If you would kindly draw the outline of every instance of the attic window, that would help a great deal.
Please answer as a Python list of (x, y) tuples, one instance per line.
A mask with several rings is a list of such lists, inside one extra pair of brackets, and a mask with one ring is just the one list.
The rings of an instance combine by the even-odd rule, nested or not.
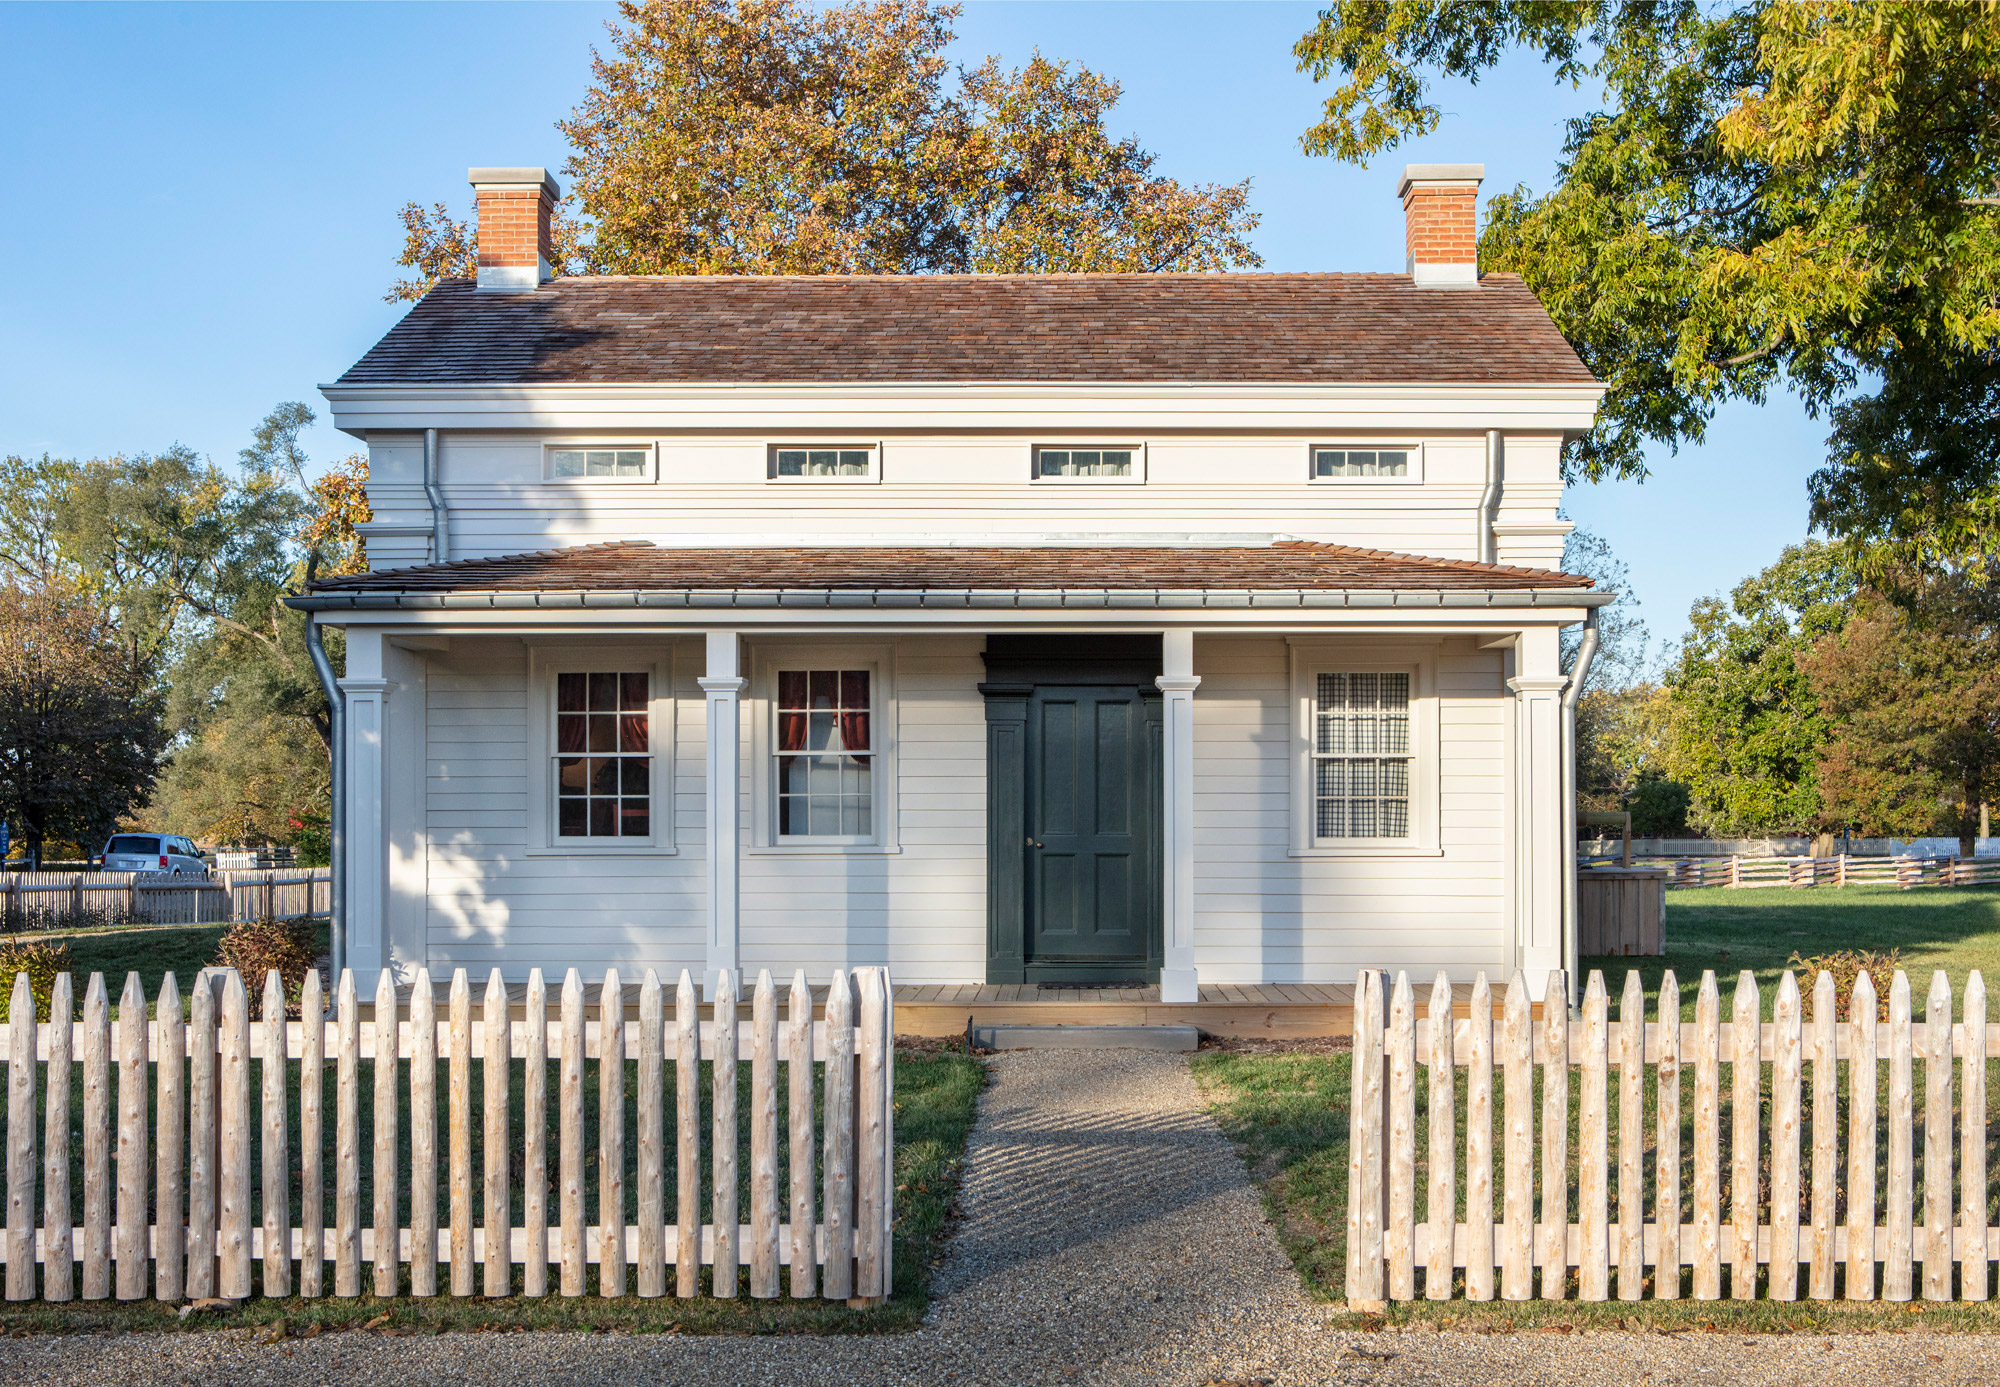
[(875, 480), (879, 475), (877, 467), (878, 451), (874, 446), (862, 443), (787, 443), (771, 446), (766, 475), (771, 481), (792, 482), (837, 481), (863, 482)]
[(1033, 476), (1038, 481), (1117, 481), (1134, 482), (1143, 480), (1143, 448), (1130, 444), (1108, 445), (1040, 445), (1034, 449)]
[(1317, 446), (1312, 449), (1311, 480), (1354, 479), (1408, 479), (1412, 473), (1413, 448), (1405, 447), (1333, 447)]
[(587, 482), (604, 481), (640, 482), (650, 480), (652, 475), (652, 449), (648, 446), (634, 446), (626, 444), (561, 444), (546, 448), (545, 477), (550, 480)]

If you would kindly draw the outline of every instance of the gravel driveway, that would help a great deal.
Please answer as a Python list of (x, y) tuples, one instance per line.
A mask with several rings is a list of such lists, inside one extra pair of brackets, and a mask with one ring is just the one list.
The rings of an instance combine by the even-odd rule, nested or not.
[(1966, 1384), (2000, 1379), (2000, 1337), (1908, 1335), (1839, 1338), (1603, 1334), (1497, 1337), (1418, 1332), (1361, 1336), (1327, 1331), (1325, 1310), (1307, 1302), (1235, 1154), (1203, 1114), (1183, 1056), (1128, 1051), (1000, 1055), (969, 1147), (965, 1212), (928, 1324), (917, 1334), (844, 1338), (697, 1338), (536, 1334), (385, 1338), (353, 1331), (264, 1347), (232, 1333), (0, 1339), (0, 1381), (93, 1384), (296, 1383), (407, 1387), (438, 1383), (594, 1385), (599, 1384), (1114, 1384), (1503, 1383), (1510, 1384), (1822, 1383), (1831, 1373), (1853, 1382)]

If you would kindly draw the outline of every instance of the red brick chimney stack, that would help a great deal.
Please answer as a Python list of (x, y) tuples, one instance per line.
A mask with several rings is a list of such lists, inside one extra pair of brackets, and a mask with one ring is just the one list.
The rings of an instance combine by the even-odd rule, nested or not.
[(1477, 192), (1484, 175), (1484, 164), (1412, 164), (1407, 166), (1397, 188), (1406, 213), (1407, 271), (1421, 287), (1476, 287)]
[(551, 222), (560, 188), (543, 167), (468, 169), (468, 178), (476, 193), (478, 245), (478, 289), (508, 292), (531, 291), (554, 276)]

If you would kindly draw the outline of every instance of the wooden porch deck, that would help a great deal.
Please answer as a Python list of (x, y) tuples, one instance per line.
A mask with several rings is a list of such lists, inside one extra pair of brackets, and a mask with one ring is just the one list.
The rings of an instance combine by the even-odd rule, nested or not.
[[(1108, 988), (1071, 988), (984, 984), (902, 985), (895, 986), (896, 1030), (902, 1035), (940, 1037), (964, 1034), (968, 1024), (1194, 1025), (1208, 1034), (1227, 1037), (1283, 1039), (1351, 1034), (1352, 984), (1203, 984), (1194, 1003), (1164, 1003), (1157, 985)], [(621, 990), (628, 1018), (637, 1019), (640, 984), (624, 981)], [(1468, 983), (1454, 987), (1455, 1012), (1465, 1016), (1472, 988)], [(525, 1003), (525, 983), (510, 984), (508, 996), (517, 1017)], [(434, 981), (440, 1018), (444, 1017), (450, 984), (449, 977)], [(469, 978), (475, 1012), (484, 993), (483, 982)], [(551, 1013), (559, 1004), (560, 978), (547, 988)], [(825, 986), (812, 988), (816, 1015), (823, 1015)], [(587, 984), (586, 1000), (594, 1013), (600, 987)], [(739, 1002), (739, 1017), (749, 1020), (752, 1005), (747, 995)], [(363, 1019), (372, 1019), (371, 999), (360, 1000)], [(402, 1010), (407, 1008), (410, 989), (404, 986), (397, 994)], [(664, 1000), (671, 1016), (674, 995), (670, 983)], [(782, 1008), (787, 987), (781, 982), (778, 1001)], [(1421, 1007), (1429, 995), (1426, 987), (1418, 1000)]]

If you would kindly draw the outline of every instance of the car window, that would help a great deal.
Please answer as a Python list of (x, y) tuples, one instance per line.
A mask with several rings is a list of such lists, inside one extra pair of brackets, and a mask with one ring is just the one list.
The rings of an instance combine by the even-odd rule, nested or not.
[(106, 850), (109, 854), (143, 855), (154, 855), (160, 851), (159, 841), (156, 837), (135, 835), (120, 835), (110, 840)]

